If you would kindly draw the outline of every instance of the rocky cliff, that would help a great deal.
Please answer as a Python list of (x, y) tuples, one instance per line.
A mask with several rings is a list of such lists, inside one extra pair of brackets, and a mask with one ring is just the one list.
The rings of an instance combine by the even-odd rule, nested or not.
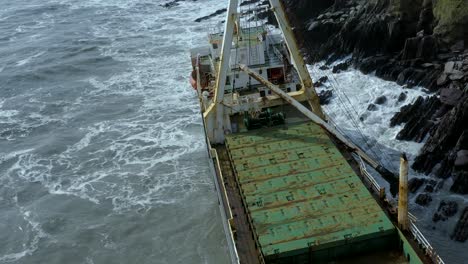
[[(309, 63), (325, 60), (330, 63), (345, 56), (352, 55), (351, 59), (340, 65), (341, 70), (351, 65), (365, 73), (375, 72), (377, 76), (406, 86), (410, 89), (415, 86), (426, 87), (431, 96), (417, 99), (412, 105), (405, 106), (391, 121), (391, 126), (405, 124), (397, 138), (401, 140), (410, 140), (425, 143), (412, 166), (415, 170), (444, 179), (451, 179), (450, 191), (461, 194), (468, 194), (468, 0), (370, 0), (366, 1), (354, 0), (283, 0), (297, 36)], [(467, 232), (454, 231), (453, 239), (463, 241), (468, 238)], [(434, 189), (433, 181), (418, 181), (430, 189)]]

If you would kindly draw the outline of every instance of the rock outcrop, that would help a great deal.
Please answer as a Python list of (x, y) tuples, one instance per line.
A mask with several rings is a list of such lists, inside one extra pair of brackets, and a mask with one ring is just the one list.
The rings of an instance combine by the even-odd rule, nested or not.
[[(468, 95), (464, 95), (457, 105), (440, 118), (440, 122), (435, 126), (433, 131), (423, 147), (419, 155), (415, 160), (413, 167), (415, 169), (427, 173), (434, 172), (438, 177), (447, 178), (459, 173), (466, 174), (463, 172), (466, 168), (462, 166), (458, 168), (454, 166), (457, 158), (457, 153), (468, 148)], [(465, 190), (468, 186), (464, 186)]]
[(417, 178), (413, 178), (409, 180), (408, 184), (408, 188), (411, 193), (416, 193), (420, 188), (426, 181), (425, 179)]
[(444, 221), (453, 216), (458, 212), (458, 203), (454, 201), (441, 201), (441, 202), (436, 213), (434, 213), (433, 218), (432, 217), (433, 222)]
[(321, 91), (318, 95), (320, 100), (320, 104), (322, 105), (326, 105), (330, 103), (332, 96), (333, 98), (333, 94), (332, 90), (323, 90), (325, 91)]
[(452, 235), (452, 239), (461, 242), (465, 242), (468, 238), (468, 207), (466, 207), (461, 215), (459, 220), (454, 230)]
[(440, 100), (435, 96), (424, 98), (420, 97), (412, 104), (402, 107), (400, 111), (391, 119), (390, 126), (405, 124), (404, 128), (397, 134), (397, 139), (402, 140), (412, 140), (418, 142), (422, 141), (430, 130), (434, 127), (434, 123), (436, 123), (436, 113), (441, 106)]
[[(328, 1), (324, 0), (314, 1), (284, 0), (289, 12), (294, 14), (292, 21), (299, 39), (307, 53), (309, 63), (325, 59), (330, 62), (352, 53), (352, 59), (336, 66), (333, 71), (338, 72), (352, 64), (366, 74), (373, 72), (383, 79), (397, 82), (410, 88), (416, 85), (425, 87), (435, 95), (425, 98), (420, 98), (413, 103), (402, 108), (391, 121), (391, 126), (404, 125), (396, 139), (422, 142), (427, 139), (425, 146), (412, 168), (429, 174), (435, 167), (439, 168), (436, 173), (440, 177), (456, 177), (457, 184), (462, 184), (464, 189), (468, 189), (466, 177), (454, 170), (455, 150), (455, 144), (461, 135), (459, 127), (468, 127), (467, 123), (461, 124), (457, 127), (445, 125), (466, 114), (466, 109), (463, 105), (468, 93), (468, 44), (468, 6), (464, 0), (437, 1), (417, 0)], [(369, 111), (377, 110), (377, 103), (368, 106)], [(442, 133), (437, 133), (439, 127)]]
[(432, 198), (430, 194), (426, 193), (421, 193), (423, 194), (420, 194), (416, 197), (415, 202), (416, 203), (422, 206), (427, 206), (432, 200)]

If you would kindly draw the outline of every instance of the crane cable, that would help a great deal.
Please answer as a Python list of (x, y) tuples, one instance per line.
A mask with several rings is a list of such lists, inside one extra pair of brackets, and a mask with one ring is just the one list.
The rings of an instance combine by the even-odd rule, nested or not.
[(365, 135), (361, 127), (362, 121), (358, 119), (359, 114), (355, 108), (352, 104), (351, 101), (345, 91), (340, 88), (341, 86), (338, 81), (332, 73), (330, 77), (331, 82), (330, 83), (331, 88), (336, 91), (337, 98), (340, 102), (338, 106), (343, 114), (351, 121), (351, 125), (356, 131), (361, 140), (362, 140), (368, 149), (368, 150), (372, 155), (385, 162), (387, 166), (389, 166), (395, 169), (394, 165), (388, 160), (391, 160), (389, 156), (385, 152), (381, 152), (381, 156), (374, 150), (375, 144), (372, 145), (369, 141), (369, 137)]

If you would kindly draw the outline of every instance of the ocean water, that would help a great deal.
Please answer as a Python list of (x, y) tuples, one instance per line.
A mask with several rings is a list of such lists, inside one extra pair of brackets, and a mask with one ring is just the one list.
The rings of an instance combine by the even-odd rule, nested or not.
[[(218, 203), (209, 168), (196, 96), (190, 87), (187, 77), (191, 69), (188, 50), (193, 47), (205, 44), (206, 32), (225, 17), (219, 16), (197, 24), (192, 21), (226, 6), (227, 0), (188, 0), (168, 9), (159, 6), (169, 1), (155, 0), (24, 0), (12, 1), (0, 0), (0, 148), (0, 263), (94, 264), (115, 263), (228, 263), (228, 253), (218, 208)], [(357, 117), (365, 115), (364, 121), (358, 124), (364, 135), (370, 139), (367, 149), (385, 151), (376, 157), (393, 169), (397, 167), (399, 152), (406, 151), (413, 159), (422, 144), (394, 141), (398, 128), (388, 129), (388, 122), (394, 112), (420, 95), (427, 96), (422, 89), (408, 89), (350, 70), (334, 75), (329, 71), (321, 71), (316, 64), (310, 68), (314, 79), (329, 74), (335, 86), (339, 86), (344, 95), (335, 97), (325, 109), (342, 130), (359, 142), (360, 136), (349, 122), (349, 112)], [(413, 205), (412, 210), (422, 218), (421, 225), (440, 246), (442, 256), (452, 259), (446, 263), (464, 263), (460, 252), (464, 245), (451, 242), (447, 237), (451, 224), (438, 224), (435, 232), (430, 222), (430, 211)], [(367, 104), (382, 94), (389, 98), (385, 106), (372, 113), (366, 112)], [(408, 92), (408, 99), (400, 104), (395, 100), (402, 91)], [(343, 100), (349, 100), (354, 107), (351, 112), (342, 108)]]
[(104, 263), (226, 263), (228, 253), (220, 220), (217, 199), (209, 168), (196, 96), (188, 83), (188, 76), (191, 69), (188, 49), (205, 43), (206, 30), (221, 18), (199, 23), (192, 23), (197, 17), (209, 14), (225, 6), (226, 1), (213, 0), (185, 1), (170, 9), (160, 7), (165, 1), (143, 0), (26, 0), (10, 1), (2, 0), (0, 13), (0, 263), (95, 264)]

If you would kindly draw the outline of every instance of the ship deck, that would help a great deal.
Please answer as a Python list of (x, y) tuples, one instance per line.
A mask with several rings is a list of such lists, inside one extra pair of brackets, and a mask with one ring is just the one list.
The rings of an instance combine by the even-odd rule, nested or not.
[(233, 216), (234, 225), (236, 229), (235, 233), (235, 237), (237, 252), (241, 263), (257, 264), (260, 263), (260, 253), (257, 248), (253, 237), (253, 233), (250, 227), (248, 220), (247, 213), (242, 203), (242, 199), (240, 193), (228, 154), (227, 149), (223, 146), (217, 146), (217, 151), (223, 176), (224, 188), (228, 197)]
[[(373, 247), (384, 246), (387, 237), (394, 235), (396, 231), (393, 225), (338, 149), (323, 129), (313, 123), (305, 122), (297, 124), (256, 130), (227, 136), (225, 152), (220, 159), (225, 160), (229, 156), (231, 171), (234, 175), (225, 176), (231, 197), (237, 195), (243, 204), (234, 204), (234, 210), (238, 216), (236, 228), (249, 226), (248, 230), (237, 230), (238, 246), (244, 258), (255, 258), (260, 254), (267, 260), (277, 259), (306, 254), (310, 260), (329, 258), (330, 254), (338, 257), (342, 251), (364, 251)], [(248, 248), (256, 248), (260, 251), (249, 252)], [(240, 263), (256, 263), (249, 260), (244, 262)]]

